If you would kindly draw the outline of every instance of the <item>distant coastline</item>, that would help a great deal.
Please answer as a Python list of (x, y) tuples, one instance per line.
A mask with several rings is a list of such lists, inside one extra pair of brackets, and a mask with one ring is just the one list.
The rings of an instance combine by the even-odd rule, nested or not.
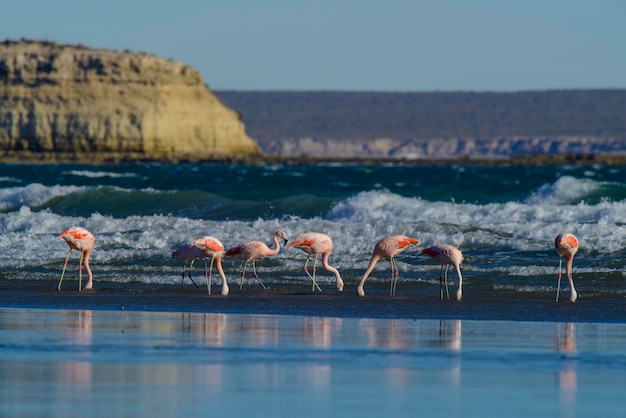
[(455, 160), (461, 159), (482, 160), (518, 158), (522, 160), (545, 161), (569, 160), (574, 161), (588, 160), (602, 156), (602, 161), (616, 161), (626, 154), (626, 88), (600, 90), (575, 90), (529, 91), (503, 93), (475, 92), (414, 92), (398, 93), (376, 92), (288, 91), (214, 91), (221, 101), (240, 114), (248, 133), (266, 154), (288, 158), (328, 159)]
[(301, 164), (317, 164), (326, 163), (375, 165), (380, 164), (401, 164), (424, 165), (472, 165), (495, 166), (551, 165), (587, 165), (591, 164), (614, 165), (626, 165), (626, 154), (609, 155), (605, 154), (591, 155), (560, 155), (541, 154), (524, 156), (503, 158), (469, 158), (465, 157), (455, 158), (408, 158), (404, 159), (392, 158), (337, 158), (289, 157), (267, 155), (244, 160), (231, 160), (231, 162), (262, 163)]
[(193, 158), (181, 158), (174, 160), (170, 158), (153, 158), (120, 156), (113, 158), (109, 155), (98, 156), (96, 153), (89, 156), (77, 156), (73, 154), (59, 154), (55, 155), (45, 154), (36, 155), (32, 154), (26, 157), (22, 155), (3, 155), (0, 160), (2, 163), (25, 164), (88, 164), (92, 163), (103, 164), (134, 163), (154, 163), (165, 164), (169, 163), (182, 164), (208, 163), (241, 164), (248, 164), (252, 165), (265, 164), (305, 165), (310, 164), (356, 164), (369, 165), (392, 164), (427, 165), (476, 165), (489, 166), (586, 165), (596, 164), (617, 166), (622, 165), (626, 166), (626, 154), (580, 154), (576, 155), (566, 154), (559, 155), (549, 154), (541, 154), (496, 158), (461, 157), (453, 158), (372, 158), (352, 157), (286, 156), (282, 155), (258, 154), (247, 156), (238, 155), (228, 156), (224, 155), (201, 159)]

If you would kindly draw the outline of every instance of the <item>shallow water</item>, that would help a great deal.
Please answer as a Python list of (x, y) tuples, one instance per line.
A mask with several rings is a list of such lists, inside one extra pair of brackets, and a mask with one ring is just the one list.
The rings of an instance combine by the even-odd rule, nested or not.
[(199, 314), (112, 311), (3, 309), (0, 313), (0, 366), (3, 378), (0, 387), (0, 415), (41, 417), (72, 416), (260, 416), (409, 416), (621, 416), (624, 403), (622, 389), (626, 381), (626, 325), (494, 321), (349, 318), (209, 313)]

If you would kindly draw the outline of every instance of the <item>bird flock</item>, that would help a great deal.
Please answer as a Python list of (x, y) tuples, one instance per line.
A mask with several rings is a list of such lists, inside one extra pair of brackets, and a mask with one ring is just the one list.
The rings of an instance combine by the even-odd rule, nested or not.
[[(208, 293), (211, 294), (213, 264), (221, 278), (221, 295), (228, 295), (230, 290), (222, 265), (222, 257), (230, 257), (243, 261), (239, 287), (242, 288), (247, 266), (251, 263), (254, 277), (263, 288), (268, 289), (258, 275), (256, 269), (256, 259), (277, 255), (280, 250), (280, 239), (285, 247), (292, 247), (302, 250), (307, 256), (303, 269), (312, 283), (312, 291), (322, 291), (316, 280), (316, 266), (320, 254), (322, 266), (328, 271), (334, 274), (338, 291), (344, 291), (344, 283), (338, 269), (328, 262), (333, 249), (332, 239), (324, 233), (314, 232), (304, 233), (288, 244), (287, 234), (280, 230), (273, 234), (273, 249), (261, 241), (252, 240), (226, 249), (220, 240), (211, 236), (204, 236), (178, 248), (172, 254), (172, 258), (183, 261), (182, 283), (185, 277), (185, 272), (194, 285), (198, 287), (191, 277), (191, 270), (195, 261), (201, 258), (205, 259), (205, 271)], [(399, 272), (394, 258), (408, 249), (419, 245), (418, 239), (402, 235), (393, 235), (382, 239), (375, 244), (370, 262), (357, 287), (357, 294), (365, 297), (364, 284), (378, 262), (389, 257), (391, 267), (390, 296), (394, 296)], [(89, 258), (94, 249), (95, 239), (92, 233), (81, 227), (73, 227), (58, 235), (64, 239), (70, 248), (67, 254), (57, 289), (60, 290), (72, 249), (80, 252), (79, 267), (79, 291), (93, 289), (93, 276), (89, 263)], [(421, 250), (420, 254), (427, 256), (441, 264), (439, 278), (441, 299), (449, 298), (448, 277), (448, 268), (453, 267), (457, 273), (458, 281), (456, 300), (462, 300), (462, 288), (463, 280), (460, 266), (463, 261), (463, 254), (459, 249), (449, 244), (437, 244)], [(562, 273), (562, 261), (565, 257), (567, 276), (570, 288), (570, 302), (576, 302), (577, 296), (572, 275), (573, 258), (578, 250), (578, 240), (572, 233), (564, 233), (557, 236), (554, 243), (556, 251), (560, 258), (556, 299), (558, 303)], [(82, 284), (82, 272), (84, 266), (89, 279), (83, 288)], [(309, 262), (313, 255), (312, 274), (308, 268)], [(206, 263), (210, 258), (210, 265), (207, 271)]]

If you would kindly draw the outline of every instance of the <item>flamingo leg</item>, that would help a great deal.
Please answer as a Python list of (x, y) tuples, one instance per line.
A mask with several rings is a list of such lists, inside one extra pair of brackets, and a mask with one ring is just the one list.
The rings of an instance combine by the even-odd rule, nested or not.
[(307, 267), (310, 259), (310, 255), (308, 255), (304, 265), (304, 270), (308, 277), (312, 279), (312, 277), (309, 272)]
[[(313, 271), (312, 280), (314, 284), (315, 282), (316, 272), (316, 268), (317, 258), (318, 258), (317, 254), (315, 254), (314, 259), (312, 271)], [(312, 288), (313, 292), (314, 290), (314, 285)]]
[(247, 259), (244, 263), (241, 276), (240, 279), (240, 289), (242, 289), (244, 277), (245, 277), (245, 271), (248, 263)]
[(390, 257), (391, 269), (391, 281), (390, 296), (395, 296), (396, 287), (399, 273), (397, 267), (394, 257)]
[[(308, 255), (306, 261), (305, 260), (304, 270), (305, 272), (312, 281), (314, 284), (315, 280), (314, 277), (309, 273), (308, 268), (308, 264), (310, 260), (310, 255)], [(314, 290), (314, 287), (311, 289)]]
[[(206, 282), (208, 283), (208, 277), (207, 264), (207, 260), (205, 257), (204, 262), (204, 273)], [(210, 293), (210, 286), (209, 288), (209, 295)]]
[(315, 291), (316, 286), (317, 288), (321, 293), (322, 291), (321, 289), (316, 282), (315, 277), (315, 273), (316, 271), (315, 266), (317, 259), (317, 254), (315, 255), (313, 267), (313, 275), (310, 274), (307, 268), (311, 255), (309, 254), (305, 263), (304, 268), (305, 273), (309, 276), (313, 283), (312, 291)]
[(570, 301), (574, 303), (577, 299), (577, 293), (574, 286), (572, 268), (572, 259), (573, 258), (569, 257), (566, 260), (566, 270), (569, 282), (570, 288)]
[(205, 256), (204, 261), (204, 269), (205, 279), (207, 275), (207, 259)]
[[(191, 272), (193, 265), (195, 261), (196, 260), (192, 260), (189, 266), (188, 271), (188, 276), (189, 278), (196, 288), (197, 289), (198, 287), (194, 280), (193, 280), (191, 276)], [(184, 278), (184, 268), (183, 270), (183, 280)], [(181, 282), (181, 286), (182, 288), (182, 284)]]
[(185, 274), (185, 270), (186, 264), (184, 261), (183, 266), (181, 282), (181, 287), (182, 289), (183, 285)]
[(256, 269), (255, 262), (254, 260), (252, 264), (253, 268), (253, 272), (254, 276), (259, 283), (260, 283), (264, 290), (267, 290), (267, 288), (260, 279), (257, 274)]
[(390, 264), (391, 268), (390, 277), (390, 296), (393, 296), (394, 280), (394, 279), (393, 258), (390, 258)]
[(83, 261), (84, 253), (82, 250), (80, 255), (79, 262), (79, 286), (78, 290), (81, 291), (82, 291), (82, 277)]
[(212, 269), (214, 258), (211, 258), (210, 268), (209, 268), (208, 273), (207, 275), (206, 264), (206, 257), (205, 260), (205, 277), (207, 278), (207, 282), (208, 294), (211, 295), (212, 279)]
[(61, 286), (64, 276), (69, 259), (72, 250), (71, 247), (67, 254), (67, 256), (65, 260), (64, 265), (62, 272), (61, 278), (56, 289), (61, 290)]
[(192, 284), (193, 283), (194, 287), (195, 285), (197, 290), (198, 286), (193, 280), (191, 277), (191, 269), (193, 268), (193, 264), (195, 260), (191, 260), (191, 263), (189, 265), (189, 270), (187, 270), (187, 274), (189, 277), (189, 281), (190, 279)]
[(316, 266), (319, 254), (317, 253), (316, 253), (314, 258), (313, 269), (313, 274), (312, 279), (313, 277), (313, 283), (316, 288), (321, 292), (322, 292), (321, 288), (318, 285), (315, 279), (316, 275)]
[[(443, 287), (444, 281), (444, 268), (447, 267), (442, 264), (440, 270), (439, 280), (440, 282), (440, 299), (444, 299)], [(447, 282), (446, 284), (446, 289), (447, 287)]]
[(448, 300), (449, 298), (449, 292), (447, 275), (450, 264), (446, 264), (445, 266), (444, 277), (444, 281), (446, 290), (446, 294)]
[(557, 284), (556, 301), (557, 303), (559, 299), (560, 288), (560, 285), (562, 273), (562, 259), (560, 256), (559, 261), (558, 280)]

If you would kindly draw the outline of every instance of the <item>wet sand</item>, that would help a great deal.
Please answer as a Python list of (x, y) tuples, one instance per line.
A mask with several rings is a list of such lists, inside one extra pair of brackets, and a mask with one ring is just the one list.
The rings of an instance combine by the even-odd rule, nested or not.
[(233, 285), (229, 295), (225, 297), (219, 294), (220, 286), (214, 286), (212, 295), (208, 295), (206, 285), (196, 289), (191, 284), (181, 288), (179, 284), (164, 285), (139, 283), (96, 283), (95, 290), (76, 292), (77, 281), (69, 281), (62, 292), (56, 290), (57, 281), (0, 280), (0, 308), (72, 309), (78, 310), (141, 311), (201, 313), (236, 313), (354, 318), (439, 319), (617, 323), (626, 323), (626, 311), (622, 294), (603, 294), (592, 296), (580, 291), (578, 301), (570, 304), (567, 291), (563, 291), (559, 302), (555, 303), (553, 289), (542, 292), (519, 292), (503, 290), (481, 291), (468, 286), (461, 302), (452, 299), (440, 301), (438, 286), (427, 283), (414, 284), (402, 283), (394, 297), (388, 297), (389, 285), (385, 282), (368, 282), (367, 295), (363, 298), (356, 294), (355, 285), (346, 285), (346, 290), (338, 293), (332, 284), (323, 284), (324, 293), (313, 292), (305, 281), (265, 291), (259, 287), (249, 286), (241, 291)]
[(624, 403), (622, 389), (626, 383), (626, 328), (625, 324), (371, 318), (348, 318), (316, 316), (228, 313), (131, 312), (127, 311), (5, 308), (0, 310), (0, 357), (2, 376), (0, 391), (0, 416), (58, 417), (79, 416), (290, 416), (318, 417), (443, 416), (483, 417), (488, 416), (604, 416), (622, 416)]

